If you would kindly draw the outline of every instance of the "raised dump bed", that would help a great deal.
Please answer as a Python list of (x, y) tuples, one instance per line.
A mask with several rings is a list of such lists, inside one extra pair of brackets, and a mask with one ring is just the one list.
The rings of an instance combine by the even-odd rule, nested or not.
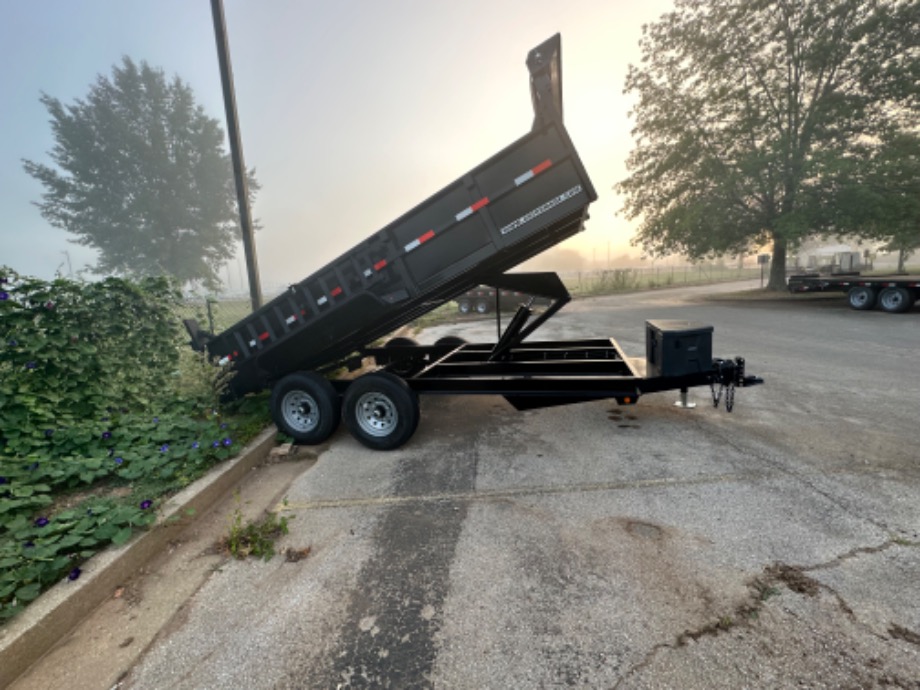
[(582, 230), (588, 206), (598, 197), (561, 120), (560, 39), (558, 34), (531, 51), (527, 57), (535, 119), (531, 131), (460, 178), (225, 331), (213, 337), (200, 331), (193, 322), (187, 323), (194, 342), (225, 364), (232, 362), (237, 372), (231, 385), (236, 396), (262, 389), (291, 371), (316, 369), (337, 362), (399, 327)]
[[(714, 359), (711, 355), (711, 327), (691, 322), (649, 322), (646, 360), (626, 357), (612, 338), (559, 342), (523, 342), (571, 298), (554, 273), (521, 274), (504, 272), (581, 230), (596, 193), (562, 122), (560, 43), (558, 34), (531, 51), (527, 59), (535, 117), (531, 131), (427, 200), (222, 333), (204, 334), (193, 321), (186, 322), (194, 344), (236, 370), (231, 393), (239, 395), (271, 386), (271, 413), (278, 427), (301, 444), (325, 442), (343, 420), (356, 439), (373, 449), (390, 450), (408, 441), (419, 423), (419, 394), (490, 394), (504, 396), (515, 408), (528, 409), (607, 398), (633, 405), (642, 394), (710, 385), (717, 405), (725, 392), (726, 409), (732, 408), (735, 388), (761, 383), (759, 378), (745, 375), (744, 359)], [(549, 305), (538, 315), (531, 308), (532, 302), (520, 306), (495, 343), (468, 344), (452, 336), (425, 347), (405, 338), (394, 338), (382, 347), (374, 341), (480, 284), (549, 300)], [(327, 376), (343, 363), (350, 364), (372, 361), (377, 367), (354, 380)]]

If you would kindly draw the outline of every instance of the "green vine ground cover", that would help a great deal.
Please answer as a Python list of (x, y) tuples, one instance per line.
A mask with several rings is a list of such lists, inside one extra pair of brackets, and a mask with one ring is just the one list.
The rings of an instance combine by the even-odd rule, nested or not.
[(223, 375), (183, 343), (178, 317), (179, 293), (162, 277), (135, 282), (112, 278), (93, 283), (59, 279), (49, 282), (18, 275), (9, 269), (0, 268), (0, 625), (14, 617), (51, 585), (80, 577), (83, 562), (102, 549), (127, 542), (135, 531), (154, 523), (158, 504), (234, 454), (268, 424), (266, 400), (253, 397), (223, 408), (218, 401)]

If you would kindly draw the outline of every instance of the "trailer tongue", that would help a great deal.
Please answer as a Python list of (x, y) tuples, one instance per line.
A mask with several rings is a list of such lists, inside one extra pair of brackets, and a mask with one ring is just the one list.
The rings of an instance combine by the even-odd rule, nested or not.
[[(596, 193), (562, 120), (561, 46), (558, 34), (530, 51), (527, 58), (534, 115), (531, 131), (471, 171), (217, 336), (203, 332), (195, 321), (185, 321), (194, 346), (235, 370), (230, 393), (237, 396), (271, 387), (273, 417), (281, 430), (303, 443), (321, 443), (336, 429), (343, 414), (351, 433), (368, 446), (380, 449), (395, 448), (409, 440), (418, 422), (418, 393), (497, 393), (521, 409), (610, 397), (628, 405), (644, 393), (707, 384), (731, 388), (761, 382), (744, 374), (743, 360), (712, 360), (710, 326), (677, 324), (653, 328), (662, 343), (692, 340), (695, 356), (674, 369), (675, 353), (662, 349), (646, 363), (627, 359), (612, 340), (523, 344), (524, 340), (571, 298), (556, 274), (505, 274), (508, 270), (582, 230)], [(383, 348), (371, 346), (375, 341), (480, 284), (548, 297), (552, 305), (534, 320), (530, 306), (522, 306), (496, 344), (469, 345), (454, 341), (425, 348), (397, 338)], [(379, 369), (354, 380), (330, 379), (325, 375), (345, 364), (353, 370), (364, 357), (372, 357)]]

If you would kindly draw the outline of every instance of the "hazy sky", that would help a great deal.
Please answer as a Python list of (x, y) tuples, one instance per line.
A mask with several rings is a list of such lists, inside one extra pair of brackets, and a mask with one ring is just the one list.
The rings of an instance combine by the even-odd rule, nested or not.
[[(610, 187), (626, 175), (624, 161), (632, 147), (629, 101), (622, 93), (628, 63), (638, 63), (641, 27), (672, 8), (672, 0), (471, 0), (448, 3), (435, 0), (224, 0), (245, 158), (263, 186), (253, 211), (265, 228), (256, 237), (263, 286), (296, 282), (529, 131), (533, 119), (525, 60), (527, 51), (558, 31), (562, 34), (565, 123), (600, 195), (585, 231), (565, 245), (597, 259), (626, 251), (634, 227), (616, 213), (622, 204)], [(188, 81), (207, 113), (225, 123), (209, 0), (0, 0), (0, 214), (0, 263), (23, 273), (49, 278), (60, 268), (66, 273), (68, 251), (74, 272), (94, 260), (93, 252), (68, 241), (69, 234), (44, 222), (35, 204), (43, 188), (22, 170), (22, 158), (48, 163), (53, 140), (40, 93), (45, 92), (67, 103), (85, 96), (91, 83), (126, 55)], [(236, 261), (221, 274), (238, 290), (242, 271)]]

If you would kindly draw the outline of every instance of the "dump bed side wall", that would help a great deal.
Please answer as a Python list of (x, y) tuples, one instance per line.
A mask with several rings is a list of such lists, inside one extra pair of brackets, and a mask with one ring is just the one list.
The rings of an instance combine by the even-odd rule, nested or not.
[(596, 193), (562, 124), (554, 121), (522, 138), (224, 332), (209, 343), (209, 352), (225, 363), (234, 362), (238, 373), (231, 386), (237, 395), (259, 389), (290, 371), (315, 368), (344, 357), (496, 274), (509, 269), (580, 230)]

